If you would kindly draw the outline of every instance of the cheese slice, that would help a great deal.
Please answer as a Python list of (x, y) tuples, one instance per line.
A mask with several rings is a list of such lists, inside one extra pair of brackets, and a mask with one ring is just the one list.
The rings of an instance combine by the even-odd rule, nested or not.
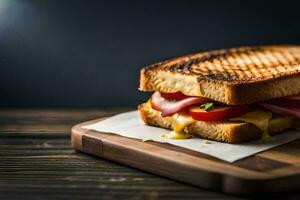
[(260, 138), (264, 141), (268, 140), (270, 137), (268, 131), (269, 121), (272, 117), (272, 112), (258, 109), (260, 110), (258, 110), (252, 111), (238, 117), (232, 118), (229, 120), (234, 121), (242, 121), (253, 124), (261, 130), (263, 131), (262, 138)]
[(173, 129), (174, 130), (169, 133), (161, 135), (161, 137), (163, 137), (173, 139), (185, 139), (193, 137), (189, 134), (184, 132), (184, 128), (195, 121), (192, 117), (189, 116), (182, 113), (177, 113), (170, 117)]

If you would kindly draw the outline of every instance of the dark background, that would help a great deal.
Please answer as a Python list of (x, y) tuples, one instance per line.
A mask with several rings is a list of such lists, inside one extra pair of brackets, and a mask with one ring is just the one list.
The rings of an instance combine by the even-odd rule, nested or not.
[(24, 0), (0, 0), (0, 106), (21, 107), (71, 107), (86, 106), (93, 107), (116, 106), (135, 106), (146, 99), (149, 94), (144, 94), (138, 91), (139, 69), (143, 66), (169, 58), (199, 51), (238, 46), (277, 43), (300, 43), (300, 4), (295, 1), (148, 1), (84, 1), (38, 0), (34, 1)]

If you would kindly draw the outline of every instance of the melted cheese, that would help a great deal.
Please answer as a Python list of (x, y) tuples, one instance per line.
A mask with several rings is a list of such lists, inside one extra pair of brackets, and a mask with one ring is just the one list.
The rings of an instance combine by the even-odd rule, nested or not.
[(191, 135), (189, 134), (184, 132), (184, 128), (195, 121), (193, 118), (187, 115), (185, 115), (181, 113), (176, 113), (170, 118), (172, 123), (173, 131), (172, 131), (169, 133), (161, 135), (161, 137), (163, 137), (173, 139), (184, 139), (191, 138)]
[(270, 137), (268, 131), (269, 121), (272, 117), (272, 112), (268, 111), (260, 110), (254, 110), (256, 111), (249, 112), (241, 116), (229, 119), (232, 121), (242, 121), (254, 124), (257, 127), (261, 130), (263, 131), (262, 138), (260, 138), (264, 141), (268, 140)]

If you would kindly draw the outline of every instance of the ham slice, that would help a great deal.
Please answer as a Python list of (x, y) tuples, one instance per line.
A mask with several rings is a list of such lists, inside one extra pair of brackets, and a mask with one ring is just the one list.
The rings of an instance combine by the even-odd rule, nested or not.
[(281, 107), (279, 106), (266, 103), (257, 103), (261, 106), (266, 109), (270, 110), (275, 113), (288, 116), (292, 116), (297, 118), (300, 119), (300, 108), (292, 108), (288, 107), (290, 108)]
[(169, 100), (161, 96), (160, 92), (154, 92), (151, 98), (151, 102), (152, 108), (161, 112), (161, 114), (163, 117), (171, 115), (179, 111), (188, 106), (196, 104), (200, 104), (205, 103), (211, 101), (209, 99), (201, 97), (188, 97), (184, 99), (175, 101), (176, 100)]

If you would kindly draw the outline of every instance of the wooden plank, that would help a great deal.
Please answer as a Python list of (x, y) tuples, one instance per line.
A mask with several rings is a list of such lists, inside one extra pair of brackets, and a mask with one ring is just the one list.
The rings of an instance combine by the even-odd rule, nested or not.
[[(191, 199), (195, 199), (211, 197), (214, 193), (209, 191), (201, 190), (152, 175), (143, 173), (134, 169), (125, 167), (109, 162), (88, 156), (84, 154), (73, 151), (61, 150), (60, 154), (52, 154), (47, 147), (38, 144), (46, 142), (50, 143), (49, 138), (35, 139), (31, 147), (27, 142), (30, 138), (24, 142), (24, 145), (21, 144), (22, 138), (15, 144), (14, 139), (2, 139), (0, 141), (4, 143), (8, 142), (6, 147), (15, 153), (11, 155), (4, 155), (0, 156), (0, 199), (7, 199), (15, 198), (22, 199), (32, 198), (37, 199), (41, 198), (45, 199), (49, 198), (54, 199), (64, 198), (93, 199), (97, 199), (101, 197), (105, 199), (142, 198), (152, 198), (154, 192), (157, 195), (155, 199), (179, 199), (185, 197)], [(69, 139), (62, 138), (51, 139), (51, 144), (55, 146), (56, 144), (60, 145), (64, 144), (66, 149), (70, 148)], [(45, 151), (44, 155), (26, 154), (22, 155), (23, 149), (29, 149), (32, 151)], [(222, 194), (216, 194), (213, 196), (217, 198), (227, 199), (232, 197)], [(25, 146), (21, 148), (16, 145)]]
[(268, 150), (270, 151), (265, 151), (258, 154), (258, 156), (262, 157), (271, 158), (271, 159), (292, 164), (296, 164), (300, 163), (300, 153), (299, 149), (300, 145), (300, 140), (297, 140), (290, 143), (288, 144), (290, 145), (284, 145)]
[(285, 162), (282, 162), (271, 159), (267, 157), (252, 156), (246, 159), (239, 160), (232, 164), (232, 165), (241, 167), (247, 169), (251, 170), (264, 172), (269, 171), (280, 168), (283, 168), (289, 166), (289, 164)]
[[(290, 163), (273, 159), (267, 157), (253, 156), (232, 164), (178, 147), (154, 142), (150, 143), (106, 133), (101, 133), (81, 128), (83, 126), (101, 120), (101, 119), (82, 123), (72, 128), (72, 142), (74, 147), (81, 151), (111, 160), (170, 178), (206, 188), (223, 191), (224, 192), (240, 194), (279, 192), (283, 192), (300, 188), (298, 182), (300, 179), (300, 171), (295, 169), (295, 163)], [(286, 181), (290, 182), (288, 186), (283, 187), (279, 186)]]
[[(102, 111), (102, 109), (76, 109), (76, 114), (70, 109), (0, 109), (0, 126), (6, 127), (12, 130), (11, 132), (0, 132), (0, 199), (100, 199), (170, 199), (174, 200), (181, 199), (243, 199), (243, 198), (215, 192), (195, 187), (134, 169), (78, 152), (74, 151), (70, 143), (70, 131), (65, 133), (54, 131), (56, 125), (60, 126), (65, 125), (71, 127), (71, 125), (83, 121), (99, 117), (103, 117), (101, 113), (110, 113), (112, 114), (123, 111), (116, 109)], [(40, 132), (35, 128), (36, 132), (31, 132), (30, 125), (34, 127), (42, 125), (47, 128), (47, 124), (50, 124), (47, 132)], [(288, 199), (300, 199), (300, 194), (295, 194)], [(25, 129), (15, 129), (22, 124), (29, 126)], [(50, 117), (47, 116), (50, 111)]]
[(52, 135), (56, 134), (61, 135), (69, 135), (71, 127), (77, 123), (84, 120), (88, 119), (92, 119), (96, 117), (103, 117), (110, 116), (117, 113), (121, 111), (127, 111), (131, 108), (115, 109), (95, 109), (89, 108), (91, 109), (4, 109), (0, 110), (0, 117), (1, 121), (0, 126), (0, 137), (5, 137), (12, 134), (18, 134), (17, 137), (30, 134), (39, 136), (40, 135), (46, 136), (47, 135)]

